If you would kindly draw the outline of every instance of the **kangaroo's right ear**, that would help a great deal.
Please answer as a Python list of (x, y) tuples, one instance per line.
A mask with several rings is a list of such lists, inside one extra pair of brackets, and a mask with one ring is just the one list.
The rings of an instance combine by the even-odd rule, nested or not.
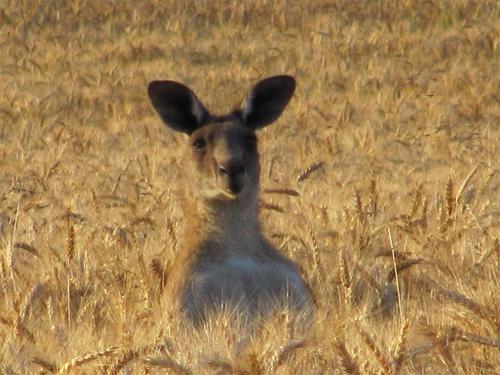
[(205, 122), (209, 115), (209, 113), (191, 89), (184, 85), (174, 81), (164, 80), (166, 81), (154, 81), (149, 84), (148, 89), (148, 94), (154, 108), (166, 125), (177, 131), (191, 134)]

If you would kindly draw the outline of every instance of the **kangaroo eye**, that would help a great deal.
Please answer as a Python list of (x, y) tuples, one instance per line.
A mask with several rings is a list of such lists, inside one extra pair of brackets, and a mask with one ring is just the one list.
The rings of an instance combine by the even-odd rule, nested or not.
[(200, 139), (195, 140), (192, 144), (196, 151), (203, 151), (207, 145), (206, 142), (203, 138), (198, 138)]

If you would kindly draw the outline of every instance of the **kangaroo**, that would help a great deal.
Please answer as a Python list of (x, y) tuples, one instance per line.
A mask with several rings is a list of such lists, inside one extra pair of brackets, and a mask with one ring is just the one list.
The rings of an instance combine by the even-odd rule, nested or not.
[(227, 308), (234, 309), (246, 319), (264, 315), (283, 305), (298, 311), (309, 311), (313, 304), (309, 291), (293, 262), (279, 252), (265, 239), (260, 228), (258, 206), (260, 167), (256, 131), (276, 121), (290, 100), (295, 89), (295, 80), (292, 76), (280, 75), (262, 80), (252, 88), (244, 101), (242, 108), (221, 116), (211, 114), (188, 86), (174, 81), (152, 81), (148, 87), (148, 94), (154, 108), (165, 124), (173, 130), (187, 134), (189, 138), (184, 155), (181, 188), (183, 192), (182, 205), (186, 224), (180, 247), (180, 252), (173, 264), (167, 282), (168, 298), (172, 306), (184, 313), (188, 320), (196, 324), (205, 321), (211, 312)]

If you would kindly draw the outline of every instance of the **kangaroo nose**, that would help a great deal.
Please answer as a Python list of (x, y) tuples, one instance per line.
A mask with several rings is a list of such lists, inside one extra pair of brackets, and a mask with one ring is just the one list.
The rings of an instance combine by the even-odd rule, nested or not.
[(243, 164), (239, 163), (233, 163), (229, 164), (220, 164), (218, 167), (219, 174), (222, 176), (226, 175), (233, 176), (241, 175), (245, 173), (245, 168)]

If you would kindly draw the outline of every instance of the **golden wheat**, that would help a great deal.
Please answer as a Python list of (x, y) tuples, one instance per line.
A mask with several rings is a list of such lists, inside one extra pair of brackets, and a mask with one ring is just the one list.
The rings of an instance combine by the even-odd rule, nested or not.
[[(500, 16), (499, 1), (326, 1), (248, 1), (104, 2), (96, 0), (36, 1), (3, 3), (0, 16), (0, 273), (0, 372), (15, 374), (46, 372), (97, 373), (101, 372), (242, 373), (382, 373), (418, 374), (435, 373), (496, 374), (499, 367), (499, 204), (500, 109), (498, 105)], [(276, 125), (259, 133), (262, 194), (260, 205), (263, 228), (273, 243), (298, 264), (316, 300), (317, 309), (305, 332), (293, 326), (294, 320), (287, 312), (253, 324), (251, 332), (241, 330), (231, 313), (194, 333), (168, 312), (165, 297), (171, 265), (177, 255), (182, 215), (175, 183), (184, 166), (178, 161), (185, 140), (163, 128), (147, 102), (146, 85), (153, 79), (173, 79), (193, 87), (207, 106), (222, 114), (253, 82), (273, 74), (294, 74), (298, 84), (294, 98)]]
[(111, 347), (106, 349), (98, 351), (86, 353), (86, 354), (78, 356), (74, 358), (70, 361), (65, 364), (59, 369), (58, 374), (63, 374), (68, 372), (72, 369), (77, 368), (87, 363), (95, 360), (100, 358), (107, 357), (111, 355), (116, 351), (117, 347)]

